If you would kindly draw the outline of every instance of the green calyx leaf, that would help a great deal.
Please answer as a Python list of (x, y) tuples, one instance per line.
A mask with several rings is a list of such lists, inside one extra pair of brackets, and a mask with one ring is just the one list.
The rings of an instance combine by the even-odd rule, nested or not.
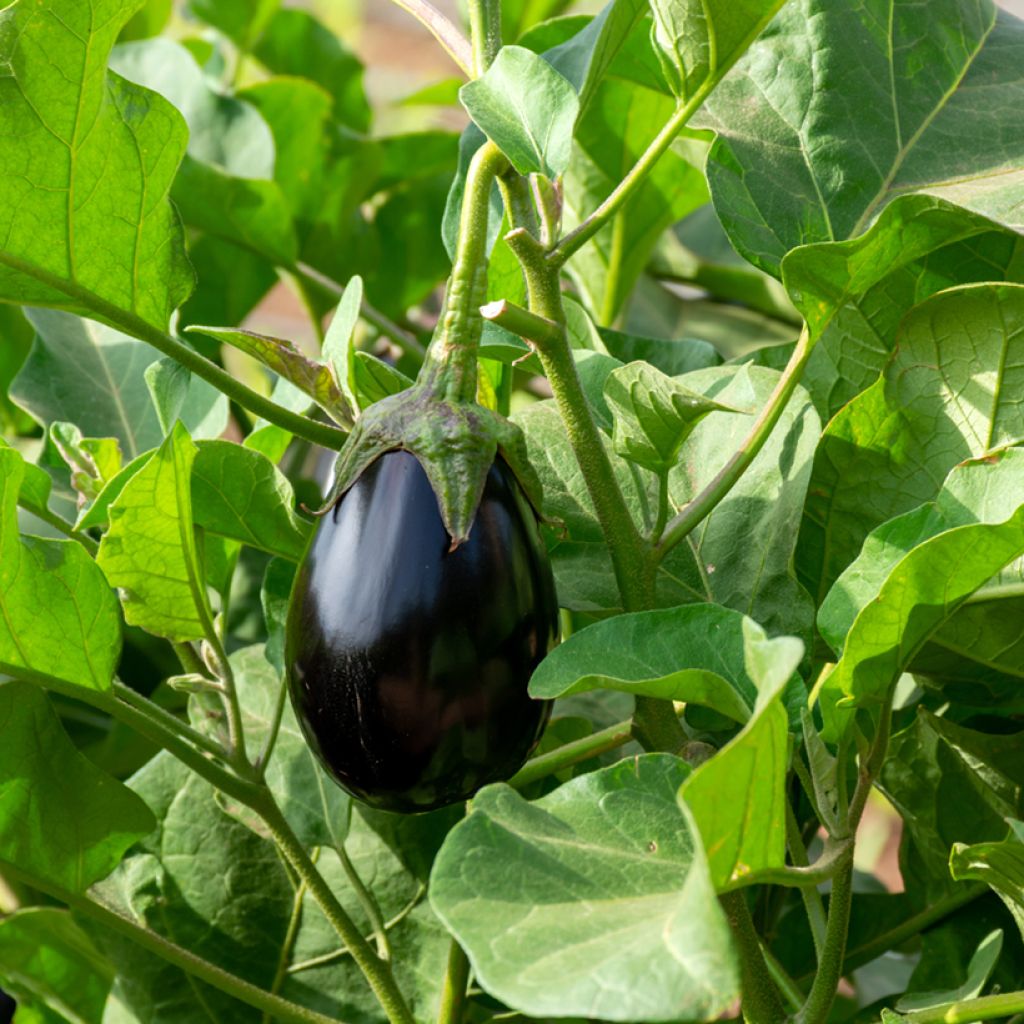
[(403, 449), (414, 455), (421, 464), (438, 499), (441, 516), (455, 549), (468, 538), (483, 492), (486, 476), (499, 453), (518, 479), (535, 510), (540, 508), (540, 484), (526, 456), (525, 442), (518, 427), (494, 411), (473, 403), (438, 397), (433, 387), (420, 383), (370, 406), (360, 417), (336, 463), (333, 488), (324, 505), (324, 511), (332, 507), (370, 464), (387, 451)]

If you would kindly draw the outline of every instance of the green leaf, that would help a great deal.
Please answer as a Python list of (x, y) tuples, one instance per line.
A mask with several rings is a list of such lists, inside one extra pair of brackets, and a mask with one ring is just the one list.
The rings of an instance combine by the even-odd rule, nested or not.
[(502, 19), (503, 38), (512, 41), (518, 40), (521, 35), (539, 23), (556, 16), (570, 6), (571, 0), (503, 0), (501, 11)]
[(9, 392), (11, 384), (28, 356), (32, 344), (33, 332), (21, 309), (12, 305), (0, 303), (0, 433), (10, 436), (32, 433), (32, 421), (12, 400)]
[(357, 276), (350, 280), (340, 300), (322, 343), (321, 357), (330, 369), (350, 409), (361, 408), (356, 395), (354, 377), (356, 352), (353, 341), (353, 336), (359, 317), (363, 293), (363, 281)]
[(240, 46), (243, 51), (248, 51), (278, 10), (281, 0), (187, 0), (186, 10), (190, 15), (218, 29)]
[(188, 332), (198, 332), (228, 343), (263, 363), (266, 367), (279, 374), (311, 398), (340, 424), (350, 426), (352, 422), (352, 414), (328, 366), (318, 360), (305, 355), (293, 342), (247, 330), (196, 325), (188, 328)]
[[(991, 886), (1003, 900), (1024, 936), (1024, 822), (1010, 819), (1010, 835), (1006, 840), (972, 845), (954, 844), (950, 859), (950, 870), (953, 878), (958, 880), (973, 879), (980, 880)], [(980, 947), (977, 956), (981, 957), (982, 951)], [(979, 965), (979, 974), (985, 965)], [(999, 945), (994, 954), (998, 957)]]
[(219, 437), (227, 427), (229, 416), (229, 405), (227, 397), (205, 381), (194, 377), (183, 365), (167, 357), (148, 366), (144, 375), (164, 435), (169, 434), (176, 420), (181, 420), (189, 429), (190, 434), (196, 438)]
[(127, 79), (160, 93), (181, 112), (189, 127), (188, 151), (173, 185), (172, 196), (186, 223), (214, 236), (235, 243), (283, 266), (292, 265), (299, 255), (289, 208), (279, 186), (273, 180), (273, 141), (270, 130), (257, 111), (249, 105), (213, 91), (194, 57), (183, 47), (164, 37), (119, 46), (112, 56), (112, 66)]
[(783, 261), (782, 276), (796, 306), (804, 316), (815, 345), (802, 380), (826, 420), (875, 381), (891, 358), (902, 317), (930, 295), (954, 285), (1019, 279), (1024, 251), (1024, 239), (987, 219), (930, 196), (912, 195), (896, 198), (863, 235), (849, 241), (802, 246), (788, 254)]
[(395, 394), (412, 386), (413, 380), (391, 365), (367, 352), (355, 351), (354, 356), (353, 377), (360, 408), (364, 408), (390, 395)]
[(648, 363), (670, 377), (718, 365), (723, 361), (713, 346), (707, 342), (691, 338), (683, 338), (670, 340), (644, 337), (601, 327), (600, 333), (608, 354), (624, 363), (640, 360)]
[(597, 87), (631, 32), (648, 8), (647, 0), (610, 0), (599, 14), (578, 32), (564, 42), (546, 51), (542, 56), (569, 81), (579, 95), (579, 116), (585, 113)]
[(0, 447), (0, 611), (0, 670), (16, 676), (22, 670), (57, 680), (71, 687), (108, 691), (121, 649), (121, 631), (116, 599), (92, 560), (78, 543), (18, 536), (17, 501), (26, 466), (15, 449)]
[(650, 0), (654, 16), (654, 39), (666, 78), (674, 94), (683, 102), (690, 100), (706, 82), (718, 81), (742, 55), (786, 0)]
[[(1003, 943), (1003, 934), (1000, 929), (989, 933), (982, 941), (971, 958), (964, 984), (954, 989), (924, 992), (914, 992), (898, 1000), (896, 1007), (900, 1012), (907, 1013), (928, 1009), (975, 998), (981, 994), (999, 958)], [(951, 861), (951, 871), (958, 852), (955, 848)], [(1020, 925), (1024, 931), (1024, 914)], [(1020, 877), (1024, 883), (1024, 871)], [(1024, 896), (1024, 885), (1020, 890)], [(1024, 868), (1024, 858), (1020, 863)]]
[(797, 559), (798, 573), (821, 597), (856, 556), (869, 532), (880, 524), (936, 497), (939, 482), (959, 463), (999, 447), (1024, 440), (1024, 411), (1018, 398), (1024, 383), (1024, 285), (972, 285), (941, 292), (914, 308), (903, 320), (896, 349), (881, 378), (838, 413), (826, 430), (818, 449)]
[[(914, 652), (952, 615), (969, 596), (1009, 562), (1024, 553), (1024, 449), (1007, 448), (974, 461), (964, 462), (951, 472), (935, 501), (887, 522), (869, 535), (859, 556), (841, 576), (819, 609), (818, 624), (824, 638), (842, 656), (823, 686), (823, 710), (831, 717), (832, 731), (844, 729), (849, 721), (849, 705), (883, 701), (906, 667)], [(835, 708), (835, 702), (845, 695), (844, 709)]]
[(603, 392), (614, 417), (613, 443), (616, 451), (625, 458), (657, 474), (665, 474), (676, 465), (681, 447), (701, 420), (712, 411), (740, 412), (686, 388), (680, 381), (664, 374), (646, 362), (637, 361), (615, 370), (609, 376)]
[(310, 531), (308, 524), (299, 519), (294, 510), (295, 501), (291, 485), (285, 476), (261, 453), (228, 441), (207, 441), (199, 444), (198, 453), (192, 466), (191, 495), (194, 522), (211, 533), (236, 540), (255, 548), (296, 562), (302, 557)]
[(0, 134), (5, 140), (0, 182), (0, 299), (42, 306), (54, 306), (105, 319), (135, 317), (163, 331), (172, 312), (190, 293), (194, 279), (185, 254), (181, 225), (167, 195), (186, 146), (187, 132), (182, 116), (161, 97), (104, 71), (107, 58), (120, 30), (139, 5), (137, 0), (18, 0), (0, 13), (0, 65), (9, 70), (0, 83)]
[(72, 744), (43, 691), (27, 683), (11, 682), (0, 685), (0, 720), (3, 724), (4, 742), (0, 749), (0, 777), (6, 781), (0, 789), (0, 859), (68, 890), (80, 892), (111, 872), (131, 845), (150, 832), (154, 824), (152, 815), (141, 800), (115, 779), (93, 766)]
[[(707, 166), (715, 205), (737, 250), (757, 266), (777, 275), (782, 257), (798, 245), (859, 236), (893, 197), (912, 191), (937, 196), (1019, 231), (1024, 229), (1021, 201), (1024, 169), (1024, 24), (991, 3), (957, 2), (926, 10), (912, 0), (874, 0), (851, 7), (822, 0), (798, 0), (788, 3), (708, 103), (703, 124), (719, 132)], [(978, 111), (984, 111), (984, 130), (979, 129)]]
[(120, 589), (126, 622), (175, 641), (202, 639), (212, 633), (212, 614), (205, 590), (193, 528), (191, 501), (191, 472), (197, 449), (179, 422), (155, 455), (129, 480), (108, 509), (110, 527), (101, 541), (97, 562), (112, 586)]
[(786, 847), (786, 778), (790, 761), (787, 733), (787, 715), (781, 696), (803, 655), (803, 643), (789, 636), (768, 641), (763, 631), (749, 620), (742, 620), (747, 670), (759, 685), (753, 715), (738, 735), (682, 782), (680, 797), (693, 815), (703, 842), (713, 883), (718, 892), (756, 882), (759, 871), (784, 866)]
[(891, 738), (889, 755), (880, 773), (879, 786), (904, 819), (904, 839), (901, 854), (902, 869), (920, 909), (963, 889), (950, 877), (950, 849), (957, 844), (999, 843), (1006, 838), (1006, 819), (1024, 817), (1024, 763), (1020, 756), (1020, 734), (995, 735), (967, 728), (920, 709), (911, 725)]
[(552, 178), (561, 174), (568, 168), (574, 124), (580, 107), (575, 88), (541, 57), (522, 47), (504, 46), (485, 74), (460, 88), (460, 100), (474, 122), (505, 154), (520, 174), (540, 173)]
[(254, 54), (269, 70), (280, 75), (305, 77), (320, 85), (333, 98), (333, 120), (359, 132), (367, 132), (370, 126), (371, 112), (363, 87), (363, 66), (359, 59), (338, 37), (307, 11), (299, 9), (280, 9), (273, 14), (255, 45)]
[[(52, 485), (52, 479), (46, 471), (38, 466), (22, 461), (23, 474), (18, 492), (17, 502), (26, 508), (44, 510), (46, 509)], [(15, 449), (0, 435), (0, 449)]]
[(119, 444), (115, 438), (84, 438), (78, 428), (69, 423), (57, 422), (52, 424), (48, 432), (49, 440), (68, 466), (72, 486), (79, 496), (79, 506), (95, 499), (108, 481), (121, 470), (121, 453)]
[[(145, 381), (145, 370), (160, 356), (153, 348), (114, 329), (64, 312), (36, 309), (27, 314), (37, 331), (30, 356), (11, 386), (11, 397), (43, 424), (62, 421), (74, 423), (87, 438), (116, 437), (129, 460), (159, 445), (165, 435)], [(226, 401), (206, 382), (195, 377), (189, 381), (179, 412), (187, 427), (207, 433), (226, 421)]]
[(532, 697), (552, 699), (599, 688), (619, 690), (633, 694), (704, 705), (743, 725), (750, 719), (764, 682), (758, 673), (762, 660), (757, 653), (763, 645), (769, 660), (796, 640), (767, 640), (755, 624), (734, 611), (713, 604), (695, 604), (675, 608), (619, 615), (584, 628), (553, 650), (536, 670), (529, 684)]
[(0, 920), (0, 980), (7, 991), (23, 1001), (37, 1000), (69, 1020), (99, 1024), (113, 976), (111, 965), (102, 957), (89, 938), (75, 923), (69, 912), (50, 907), (27, 907)]
[[(675, 794), (689, 770), (684, 762), (665, 754), (647, 754), (577, 778), (531, 804), (506, 785), (488, 786), (473, 799), (471, 814), (451, 831), (435, 863), (430, 888), (432, 906), (466, 951), (478, 981), (487, 992), (528, 1016), (590, 1016), (617, 1021), (714, 1020), (738, 995), (738, 976), (728, 929), (711, 884), (699, 837)], [(646, 981), (637, 986), (638, 971)]]

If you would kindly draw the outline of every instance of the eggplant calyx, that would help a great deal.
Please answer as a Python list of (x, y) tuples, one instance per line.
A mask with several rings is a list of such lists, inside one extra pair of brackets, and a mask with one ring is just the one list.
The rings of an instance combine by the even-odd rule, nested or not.
[(519, 427), (492, 410), (473, 403), (438, 397), (435, 388), (417, 384), (370, 406), (359, 418), (336, 462), (332, 489), (323, 506), (313, 514), (324, 515), (375, 460), (388, 451), (406, 450), (418, 459), (438, 500), (440, 514), (454, 550), (468, 538), (480, 504), (488, 472), (499, 454), (504, 459), (538, 515), (541, 504), (541, 484), (527, 457), (525, 441)]

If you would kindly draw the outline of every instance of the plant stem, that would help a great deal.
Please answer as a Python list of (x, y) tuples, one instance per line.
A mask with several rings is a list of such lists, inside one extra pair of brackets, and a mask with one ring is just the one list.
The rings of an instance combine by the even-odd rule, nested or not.
[(788, 363), (773, 392), (740, 447), (710, 482), (669, 522), (656, 549), (657, 558), (661, 559), (711, 513), (736, 484), (764, 446), (782, 415), (799, 382), (813, 347), (808, 331), (805, 327)]
[(376, 942), (378, 955), (382, 960), (390, 961), (392, 953), (389, 940), (379, 906), (359, 875), (348, 854), (343, 842), (337, 842), (334, 848), (347, 878), (352, 887), (357, 899), (367, 916)]
[(68, 538), (77, 541), (94, 558), (98, 550), (98, 544), (88, 535), (77, 530), (69, 523), (48, 508), (22, 502), (19, 497), (19, 504), (37, 518), (49, 525)]
[[(559, 268), (544, 258), (544, 249), (521, 227), (507, 234), (506, 241), (521, 263), (526, 279), (531, 313), (558, 326), (558, 334), (546, 343), (534, 342), (557, 405), (570, 444), (580, 468), (610, 553), (623, 606), (628, 611), (653, 608), (655, 598), (654, 571), (650, 548), (637, 529), (625, 501), (603, 441), (581, 383), (565, 329), (566, 320), (561, 295)], [(687, 740), (670, 701), (637, 697), (634, 716), (634, 734), (648, 748), (677, 752)]]
[(853, 848), (851, 844), (842, 869), (833, 878), (828, 910), (828, 918), (825, 942), (811, 989), (804, 1006), (795, 1017), (795, 1024), (823, 1024), (827, 1020), (842, 976), (852, 899)]
[(470, 965), (465, 953), (457, 941), (453, 938), (450, 945), (448, 961), (437, 1020), (438, 1024), (462, 1024), (465, 1009), (466, 993), (470, 970)]
[(425, 0), (391, 0), (397, 5), (417, 19), (437, 40), (445, 51), (467, 77), (473, 77), (473, 51), (469, 42), (454, 24), (430, 3)]
[(572, 231), (565, 235), (549, 253), (548, 258), (555, 267), (560, 267), (604, 226), (620, 209), (644, 180), (684, 127), (717, 82), (717, 78), (710, 76), (683, 106), (678, 107), (631, 169), (604, 201), (582, 222)]
[(791, 1010), (798, 1011), (802, 1007), (804, 1000), (804, 995), (795, 982), (786, 971), (782, 965), (766, 946), (762, 943), (761, 947), (763, 956), (770, 975)]
[(143, 948), (207, 983), (286, 1024), (337, 1024), (336, 1020), (268, 992), (221, 968), (133, 921), (93, 898), (66, 890), (40, 877), (3, 862), (3, 872), (124, 936)]
[(478, 77), (484, 74), (495, 58), (502, 45), (501, 8), (500, 0), (468, 0), (468, 7), (474, 75)]
[(507, 159), (493, 143), (486, 142), (474, 154), (468, 170), (461, 210), (457, 246), (441, 317), (416, 383), (427, 389), (436, 388), (439, 397), (456, 402), (476, 402), (478, 375), (478, 353), (483, 323), (480, 309), (486, 297), (488, 261), (487, 252), (487, 235), (491, 190), (496, 176), (508, 166)]
[(719, 899), (726, 913), (740, 954), (741, 972), (742, 1007), (744, 1020), (751, 1024), (780, 1024), (787, 1017), (763, 954), (759, 937), (754, 927), (743, 891), (720, 894)]
[(507, 783), (514, 788), (521, 789), (539, 780), (586, 760), (624, 745), (633, 738), (631, 720), (626, 720), (582, 738), (568, 743), (531, 759)]
[(164, 728), (176, 734), (183, 740), (216, 757), (225, 758), (225, 752), (217, 742), (193, 728), (168, 711), (122, 683), (115, 681), (113, 685), (114, 694), (118, 700), (159, 723)]
[(376, 955), (334, 894), (285, 819), (269, 790), (262, 787), (259, 800), (248, 805), (261, 816), (282, 853), (306, 886), (343, 942), (369, 983), (389, 1020), (394, 1024), (414, 1024), (414, 1019), (395, 981), (389, 964)]
[(484, 319), (494, 323), (529, 342), (533, 342), (539, 346), (543, 345), (550, 346), (561, 344), (562, 338), (562, 329), (554, 321), (537, 315), (507, 300), (501, 299), (487, 304), (480, 308)]

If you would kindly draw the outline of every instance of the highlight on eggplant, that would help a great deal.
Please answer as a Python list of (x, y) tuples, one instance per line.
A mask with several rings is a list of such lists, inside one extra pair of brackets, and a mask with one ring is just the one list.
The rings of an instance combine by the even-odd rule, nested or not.
[(405, 450), (384, 453), (363, 472), (320, 521), (294, 585), (287, 628), (286, 659), (290, 696), (303, 732), (323, 766), (343, 788), (375, 808), (417, 813), (469, 798), (480, 786), (510, 777), (522, 765), (539, 738), (551, 710), (548, 703), (528, 697), (527, 681), (557, 639), (558, 607), (552, 574), (537, 519), (514, 474), (499, 456), (491, 466), (469, 537), (453, 551), (435, 494), (419, 461)]

